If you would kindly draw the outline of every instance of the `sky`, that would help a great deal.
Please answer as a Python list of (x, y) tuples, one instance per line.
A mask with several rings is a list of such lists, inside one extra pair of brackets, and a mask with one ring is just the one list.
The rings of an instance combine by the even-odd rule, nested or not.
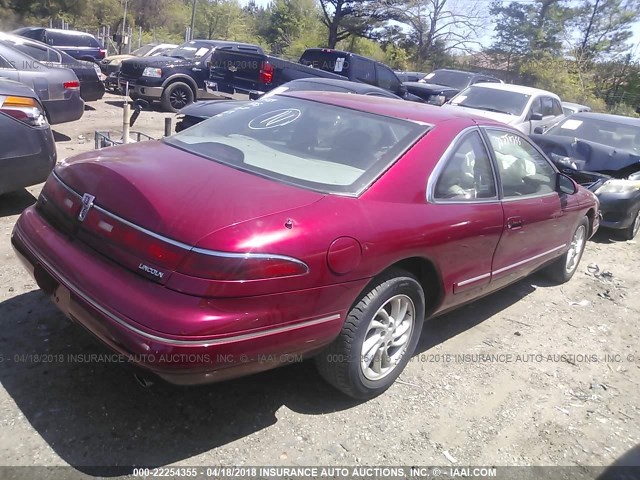
[[(630, 42), (634, 46), (636, 50), (636, 55), (640, 54), (640, 22), (636, 22), (634, 26), (633, 31), (634, 35)], [(485, 36), (479, 40), (484, 46), (489, 46), (492, 40), (492, 28), (491, 33)], [(272, 0), (255, 0), (255, 3), (259, 6), (267, 6)], [(239, 0), (241, 4), (247, 4), (249, 0)], [(508, 0), (502, 0), (507, 4)]]

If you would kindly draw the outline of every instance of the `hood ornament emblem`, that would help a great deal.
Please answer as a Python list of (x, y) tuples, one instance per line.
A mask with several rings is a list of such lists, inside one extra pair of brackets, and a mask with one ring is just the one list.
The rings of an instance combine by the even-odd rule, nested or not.
[(83, 222), (88, 214), (93, 205), (94, 199), (95, 201), (95, 196), (85, 193), (82, 198), (82, 207), (78, 215), (78, 221)]

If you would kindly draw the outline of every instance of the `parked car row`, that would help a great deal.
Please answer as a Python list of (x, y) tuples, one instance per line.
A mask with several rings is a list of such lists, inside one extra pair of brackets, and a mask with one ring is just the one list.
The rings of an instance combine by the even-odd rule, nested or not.
[[(300, 61), (278, 64), (258, 47), (239, 43), (197, 40), (178, 47), (161, 56), (123, 59), (117, 79), (133, 98), (157, 99), (169, 110), (184, 104), (174, 137), (79, 155), (54, 168), (35, 206), (28, 208), (18, 220), (11, 239), (15, 252), (39, 285), (71, 319), (83, 325), (114, 351), (130, 356), (144, 373), (177, 384), (198, 384), (240, 376), (286, 364), (289, 357), (314, 357), (320, 374), (339, 390), (355, 398), (370, 398), (385, 391), (402, 372), (417, 344), (425, 317), (438, 315), (482, 297), (541, 269), (558, 284), (570, 280), (577, 270), (586, 242), (602, 226), (621, 229), (625, 238), (633, 238), (640, 228), (639, 122), (584, 112), (566, 118), (560, 98), (548, 91), (500, 83), (479, 75), (466, 74), (457, 94), (440, 108), (438, 99), (414, 99), (373, 60), (324, 48), (306, 50)], [(10, 128), (30, 128), (44, 144), (51, 136), (39, 98), (9, 90), (3, 95), (0, 83), (0, 117)], [(221, 99), (228, 91), (252, 93), (258, 101)], [(295, 71), (302, 76), (286, 83), (278, 83)], [(216, 96), (218, 101), (192, 103), (196, 99)]]

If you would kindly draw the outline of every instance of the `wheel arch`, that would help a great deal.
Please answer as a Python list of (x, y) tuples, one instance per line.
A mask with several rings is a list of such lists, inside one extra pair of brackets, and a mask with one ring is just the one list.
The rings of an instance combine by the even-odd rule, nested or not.
[(588, 219), (589, 223), (589, 233), (588, 238), (590, 238), (593, 234), (593, 229), (595, 218), (595, 208), (591, 208), (587, 211), (586, 215)]
[(163, 90), (173, 84), (177, 82), (181, 82), (187, 84), (191, 89), (194, 96), (194, 101), (198, 100), (197, 99), (197, 86), (193, 79), (186, 75), (176, 74), (169, 77), (164, 81), (162, 86)]
[(351, 308), (353, 308), (381, 277), (391, 270), (403, 270), (415, 276), (422, 288), (425, 299), (425, 312), (428, 317), (441, 304), (444, 294), (444, 288), (439, 270), (434, 262), (429, 259), (424, 257), (415, 256), (399, 260), (388, 266), (379, 272), (365, 287), (355, 300)]

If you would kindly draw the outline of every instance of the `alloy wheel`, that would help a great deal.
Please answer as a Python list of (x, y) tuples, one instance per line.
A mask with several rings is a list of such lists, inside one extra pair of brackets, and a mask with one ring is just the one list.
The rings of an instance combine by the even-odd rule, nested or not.
[(405, 353), (413, 332), (415, 321), (415, 305), (409, 296), (403, 294), (394, 296), (385, 302), (378, 310), (369, 324), (363, 341), (360, 362), (362, 373), (367, 380), (374, 381), (379, 380), (390, 374), (397, 366)]
[(584, 225), (580, 225), (575, 232), (572, 240), (570, 246), (566, 259), (566, 263), (565, 267), (567, 272), (570, 273), (576, 269), (582, 254), (583, 249), (586, 241), (586, 229)]

